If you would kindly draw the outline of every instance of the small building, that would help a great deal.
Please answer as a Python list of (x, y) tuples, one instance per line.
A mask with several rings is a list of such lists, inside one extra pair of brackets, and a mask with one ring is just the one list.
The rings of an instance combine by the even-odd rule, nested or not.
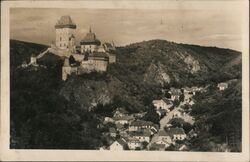
[(141, 142), (145, 142), (149, 143), (150, 141), (150, 139), (151, 133), (147, 131), (137, 131), (135, 132), (130, 132), (130, 136), (137, 139)]
[(109, 132), (111, 137), (116, 137), (117, 133), (116, 129), (112, 127), (113, 128), (109, 128)]
[(127, 116), (128, 114), (128, 112), (124, 109), (126, 108), (120, 108), (122, 107), (118, 108), (114, 111), (113, 112), (113, 117), (116, 117), (114, 118), (118, 117)]
[(153, 122), (149, 121), (137, 120), (139, 121), (134, 121), (130, 123), (129, 127), (129, 131), (140, 131), (144, 129), (155, 127), (155, 124)]
[(119, 139), (115, 141), (110, 145), (109, 149), (110, 147), (110, 150), (115, 151), (122, 151), (126, 149), (127, 145), (126, 141), (123, 139)]
[(224, 83), (220, 83), (216, 86), (218, 87), (220, 91), (224, 90), (228, 88), (228, 83), (222, 82)]
[(172, 101), (171, 101), (166, 98), (162, 98), (164, 99), (157, 100), (153, 100), (152, 102), (155, 107), (157, 110), (162, 109), (169, 111), (169, 110), (173, 105)]
[(129, 115), (125, 116), (115, 117), (113, 118), (115, 122), (115, 124), (123, 124), (121, 125), (130, 124), (128, 123), (134, 119), (132, 116), (127, 116)]
[(179, 100), (180, 96), (182, 93), (180, 89), (172, 88), (171, 87), (169, 92), (168, 92), (171, 96), (171, 100), (174, 101), (175, 100)]
[(116, 48), (115, 48), (114, 44), (113, 44), (106, 42), (104, 44), (103, 42), (103, 47), (106, 53), (108, 54), (109, 58), (109, 63), (115, 63), (116, 61), (116, 56), (115, 52)]
[(160, 139), (158, 140), (154, 143), (159, 144), (163, 144), (165, 147), (166, 148), (170, 146), (172, 144), (170, 142), (164, 139)]
[(104, 123), (114, 123), (114, 119), (113, 119), (109, 117), (105, 117), (104, 119)]
[(172, 142), (172, 136), (168, 130), (168, 132), (164, 130), (160, 130), (158, 134), (158, 140), (156, 141), (164, 141), (171, 144)]
[(183, 140), (187, 138), (185, 137), (187, 137), (183, 128), (170, 128), (167, 130), (171, 135), (173, 140)]
[(130, 150), (134, 150), (138, 148), (142, 148), (140, 147), (142, 146), (140, 141), (136, 138), (130, 137), (128, 137), (127, 140), (128, 147)]

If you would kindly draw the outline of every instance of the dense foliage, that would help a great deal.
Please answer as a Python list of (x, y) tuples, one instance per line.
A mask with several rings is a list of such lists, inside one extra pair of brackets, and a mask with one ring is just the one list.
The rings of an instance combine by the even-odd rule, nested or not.
[(241, 86), (241, 80), (237, 80), (232, 83), (229, 88), (223, 91), (219, 91), (214, 87), (209, 88), (207, 92), (199, 94), (195, 98), (197, 102), (192, 108), (192, 115), (196, 118), (195, 126), (196, 130), (200, 132), (198, 137), (192, 140), (192, 145), (194, 150), (207, 151), (217, 151), (219, 150), (214, 150), (218, 144), (220, 145), (224, 144), (228, 145), (231, 151), (241, 151), (241, 141), (242, 119), (242, 109)]

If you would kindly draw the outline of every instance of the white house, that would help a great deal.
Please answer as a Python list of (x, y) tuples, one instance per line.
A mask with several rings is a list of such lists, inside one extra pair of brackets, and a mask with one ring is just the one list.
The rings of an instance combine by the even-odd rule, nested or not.
[(127, 142), (129, 150), (130, 149), (131, 150), (135, 150), (137, 148), (141, 148), (141, 142), (136, 138), (130, 138), (132, 137), (128, 138)]
[(183, 128), (171, 128), (168, 130), (172, 136), (173, 140), (183, 140), (187, 138), (185, 137), (187, 137)]
[(177, 100), (179, 100), (180, 96), (182, 93), (180, 89), (170, 88), (170, 91), (167, 93), (171, 94), (171, 99), (172, 101)]
[(219, 83), (217, 87), (218, 87), (220, 91), (224, 90), (228, 88), (228, 83)]
[(130, 123), (129, 127), (129, 131), (138, 131), (143, 130), (149, 128), (156, 127), (154, 123), (149, 121), (137, 120), (139, 121), (134, 121)]
[(130, 132), (131, 137), (138, 139), (140, 142), (148, 142), (149, 144), (150, 140), (151, 133), (147, 131), (142, 131), (144, 132)]
[(171, 144), (172, 142), (172, 138), (170, 132), (166, 132), (165, 130), (160, 130), (158, 134), (158, 140), (156, 141), (163, 141)]
[(125, 140), (123, 139), (119, 139), (115, 141), (110, 145), (110, 150), (115, 151), (120, 151), (124, 150), (127, 144)]
[(153, 100), (152, 102), (155, 107), (157, 110), (162, 109), (169, 111), (169, 110), (173, 105), (172, 101), (169, 100), (165, 98), (158, 100)]

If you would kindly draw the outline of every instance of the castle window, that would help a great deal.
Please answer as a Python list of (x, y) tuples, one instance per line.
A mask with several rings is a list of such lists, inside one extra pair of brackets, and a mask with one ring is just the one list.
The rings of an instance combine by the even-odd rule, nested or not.
[(61, 36), (60, 38), (60, 42), (62, 40)]

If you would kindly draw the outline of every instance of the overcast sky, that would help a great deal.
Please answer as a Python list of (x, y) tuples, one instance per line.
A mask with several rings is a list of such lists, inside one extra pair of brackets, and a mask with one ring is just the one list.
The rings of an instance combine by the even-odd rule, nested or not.
[(61, 16), (66, 15), (70, 15), (73, 21), (77, 24), (76, 35), (77, 43), (84, 37), (90, 26), (92, 27), (92, 30), (102, 42), (107, 41), (114, 41), (115, 44), (119, 46), (141, 41), (155, 39), (162, 39), (179, 43), (198, 44), (208, 46), (215, 46), (234, 49), (241, 50), (241, 34), (242, 16), (241, 10), (239, 10), (232, 5), (230, 10), (230, 4), (225, 9), (222, 4), (220, 7), (206, 9), (205, 5), (202, 9), (197, 8), (192, 10), (187, 7), (182, 7), (178, 9), (114, 9), (116, 8), (110, 9), (82, 9), (76, 8), (72, 9), (38, 8), (34, 9), (30, 8), (13, 8), (10, 12), (10, 35), (11, 39), (15, 39), (37, 43), (48, 44), (55, 40), (55, 32), (54, 25)]

